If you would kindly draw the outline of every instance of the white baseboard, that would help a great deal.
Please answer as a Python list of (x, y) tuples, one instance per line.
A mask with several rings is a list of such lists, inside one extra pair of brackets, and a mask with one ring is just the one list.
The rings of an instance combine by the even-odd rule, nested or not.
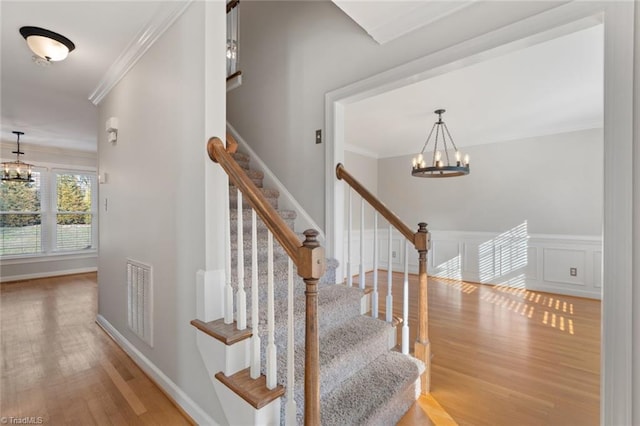
[(178, 405), (199, 425), (208, 425), (217, 426), (218, 424), (180, 388), (130, 342), (101, 315), (97, 315), (96, 322), (134, 361), (137, 365), (161, 387), (173, 400)]
[(38, 273), (9, 276), (0, 276), (0, 282), (4, 283), (5, 282), (36, 279), (43, 278), (77, 274), (93, 272), (97, 272), (97, 267), (90, 267), (86, 268), (83, 268), (55, 271)]

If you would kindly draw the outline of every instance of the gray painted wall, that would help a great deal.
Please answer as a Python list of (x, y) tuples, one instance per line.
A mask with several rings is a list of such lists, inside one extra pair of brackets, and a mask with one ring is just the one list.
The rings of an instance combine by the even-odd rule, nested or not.
[(324, 170), (324, 144), (315, 145), (314, 130), (324, 128), (324, 96), (328, 92), (500, 27), (555, 6), (561, 2), (478, 2), (450, 17), (383, 45), (378, 44), (331, 2), (282, 1), (242, 1), (242, 11), (240, 67), (243, 73), (243, 84), (228, 94), (228, 118), (230, 123), (249, 144), (320, 226), (325, 227)]
[[(188, 322), (196, 317), (196, 272), (205, 267), (205, 164), (209, 161), (206, 155), (205, 83), (208, 55), (218, 54), (221, 71), (224, 63), (223, 44), (218, 51), (206, 51), (205, 32), (208, 18), (205, 2), (193, 2), (186, 11), (149, 50), (108, 95), (99, 106), (99, 169), (109, 174), (109, 182), (101, 187), (100, 202), (99, 313), (218, 423), (226, 423), (209, 375), (202, 362), (196, 343), (196, 332)], [(130, 258), (153, 265), (154, 287), (154, 348), (149, 347), (127, 328), (126, 258)], [(216, 97), (218, 104), (217, 116), (221, 117), (218, 134), (224, 134), (224, 80), (220, 78), (215, 90), (206, 89)], [(107, 142), (103, 124), (109, 117), (118, 117), (120, 126), (117, 144)], [(223, 40), (224, 26), (217, 25), (221, 32), (215, 35)], [(223, 4), (218, 13), (223, 20)]]
[(378, 189), (379, 197), (411, 227), (425, 220), (433, 230), (501, 232), (527, 221), (529, 233), (601, 236), (603, 220), (603, 139), (602, 128), (536, 138), (476, 146), (461, 149), (471, 157), (471, 173), (467, 176), (445, 179), (414, 178), (410, 174), (411, 156), (394, 157), (379, 160)]

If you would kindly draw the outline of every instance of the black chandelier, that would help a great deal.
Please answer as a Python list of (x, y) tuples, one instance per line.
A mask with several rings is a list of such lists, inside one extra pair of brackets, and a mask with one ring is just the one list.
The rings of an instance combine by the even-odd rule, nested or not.
[(32, 175), (32, 165), (20, 161), (20, 155), (25, 155), (20, 149), (20, 136), (25, 133), (18, 131), (11, 132), (17, 135), (17, 150), (11, 152), (16, 155), (16, 160), (14, 161), (2, 163), (2, 181), (29, 182), (34, 182)]
[[(433, 112), (438, 115), (438, 120), (434, 124), (420, 153), (412, 160), (412, 176), (418, 177), (435, 178), (451, 177), (467, 175), (470, 171), (469, 164), (469, 156), (465, 155), (462, 162), (462, 155), (456, 146), (445, 123), (442, 119), (442, 115), (446, 109), (438, 109)], [(424, 153), (434, 132), (435, 129), (435, 142), (433, 148), (433, 155), (431, 164), (428, 166), (424, 159)], [(443, 146), (439, 147), (439, 140), (441, 136)], [(446, 159), (446, 164), (443, 160), (443, 155), (442, 150), (444, 153), (444, 159)], [(452, 162), (452, 158), (455, 158), (455, 162)], [(449, 148), (448, 144), (452, 145)]]

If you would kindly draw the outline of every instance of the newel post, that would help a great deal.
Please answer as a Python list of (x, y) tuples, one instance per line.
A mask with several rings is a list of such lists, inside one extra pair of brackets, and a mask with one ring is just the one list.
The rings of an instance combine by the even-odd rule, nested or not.
[(312, 229), (304, 232), (306, 238), (299, 250), (298, 274), (302, 277), (306, 285), (306, 321), (305, 348), (305, 392), (304, 425), (309, 426), (315, 426), (320, 425), (320, 399), (319, 366), (318, 299), (318, 281), (325, 271), (325, 261), (324, 250), (316, 239), (318, 232)]
[(414, 243), (419, 255), (419, 300), (418, 333), (414, 348), (415, 357), (424, 362), (426, 368), (421, 378), (421, 393), (427, 395), (430, 391), (431, 356), (430, 343), (428, 333), (428, 305), (427, 272), (427, 254), (429, 247), (430, 237), (426, 223), (418, 223), (419, 228), (414, 237)]

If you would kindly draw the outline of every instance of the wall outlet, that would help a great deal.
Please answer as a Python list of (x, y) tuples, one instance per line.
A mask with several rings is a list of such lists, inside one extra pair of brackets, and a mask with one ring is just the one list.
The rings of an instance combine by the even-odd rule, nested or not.
[(394, 258), (394, 260), (397, 256), (397, 252), (396, 251), (392, 251), (392, 258)]
[(321, 129), (317, 129), (315, 133), (315, 143), (317, 144), (321, 144), (322, 142), (322, 133)]
[(577, 268), (573, 267), (571, 267), (570, 270), (570, 276), (574, 276), (573, 277), (577, 276)]

